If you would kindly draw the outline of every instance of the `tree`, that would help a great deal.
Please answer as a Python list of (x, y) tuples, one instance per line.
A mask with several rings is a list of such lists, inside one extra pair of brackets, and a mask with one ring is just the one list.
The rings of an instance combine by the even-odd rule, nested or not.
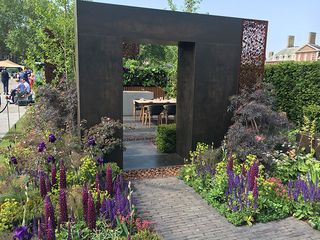
[[(6, 47), (13, 53), (22, 56), (25, 64), (32, 67), (37, 62), (44, 62), (54, 66), (56, 76), (60, 76), (64, 75), (70, 79), (74, 78), (75, 66), (75, 51), (74, 47), (75, 43), (74, 30), (74, 0), (12, 0), (17, 2), (21, 1), (21, 9), (17, 15), (22, 15), (8, 32), (5, 41)], [(8, 9), (10, 6), (9, 1), (5, 0), (1, 0)]]

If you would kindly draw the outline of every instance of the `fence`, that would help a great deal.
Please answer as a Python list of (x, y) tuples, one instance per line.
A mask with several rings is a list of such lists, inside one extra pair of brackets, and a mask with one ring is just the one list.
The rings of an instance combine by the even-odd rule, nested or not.
[(123, 89), (125, 91), (149, 91), (154, 93), (154, 98), (162, 98), (160, 97), (164, 98), (165, 97), (165, 93), (163, 89), (159, 87), (152, 87), (136, 86), (124, 86)]

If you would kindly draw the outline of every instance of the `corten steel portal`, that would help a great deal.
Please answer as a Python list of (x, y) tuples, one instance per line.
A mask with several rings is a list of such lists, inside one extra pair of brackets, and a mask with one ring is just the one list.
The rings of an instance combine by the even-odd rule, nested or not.
[[(230, 122), (230, 116), (227, 110), (229, 103), (229, 97), (237, 93), (238, 89), (242, 55), (249, 55), (248, 51), (242, 49), (243, 27), (244, 19), (167, 11), (89, 2), (77, 1), (76, 19), (77, 61), (77, 80), (79, 104), (78, 119), (86, 119), (89, 127), (97, 123), (102, 116), (122, 120), (122, 96), (123, 92), (122, 43), (126, 42), (168, 44), (178, 44), (178, 50), (177, 114), (176, 118), (177, 128), (177, 153), (183, 157), (187, 157), (190, 150), (194, 149), (197, 142), (213, 143), (219, 145), (225, 134)], [(118, 151), (110, 158), (121, 166), (123, 158), (122, 151)], [(265, 42), (263, 42), (264, 47), (260, 53), (264, 61)]]

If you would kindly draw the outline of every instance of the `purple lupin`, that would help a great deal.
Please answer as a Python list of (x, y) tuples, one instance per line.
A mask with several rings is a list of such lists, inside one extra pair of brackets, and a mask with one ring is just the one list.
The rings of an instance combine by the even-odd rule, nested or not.
[(67, 206), (66, 192), (65, 191), (62, 187), (60, 190), (59, 202), (60, 208), (60, 223), (63, 224), (67, 222), (68, 221)]
[(112, 170), (110, 164), (107, 165), (106, 174), (106, 189), (105, 189), (111, 197), (112, 193), (113, 186), (112, 181)]
[(68, 235), (67, 240), (72, 240), (71, 227), (71, 223), (69, 220), (68, 225)]
[(50, 198), (49, 195), (46, 195), (44, 202), (45, 214), (45, 224), (46, 226), (44, 227), (48, 228), (49, 220), (49, 218), (52, 224), (53, 229), (55, 229), (55, 224), (54, 209)]
[(94, 203), (93, 198), (91, 193), (89, 193), (88, 200), (88, 207), (87, 220), (87, 224), (90, 230), (91, 229), (95, 229), (96, 225), (96, 216)]
[(101, 202), (100, 191), (98, 188), (97, 192), (97, 196), (96, 207), (96, 212), (99, 214), (101, 206)]
[(59, 164), (60, 178), (60, 190), (61, 188), (65, 189), (66, 187), (66, 171), (63, 160), (60, 160)]
[(56, 167), (55, 163), (52, 163), (51, 168), (51, 178), (52, 186), (53, 186), (57, 183), (56, 174)]
[(38, 239), (41, 240), (43, 239), (43, 237), (41, 223), (40, 218), (38, 221)]
[(48, 224), (46, 230), (46, 234), (47, 240), (55, 240), (55, 233), (53, 225), (53, 222), (49, 216), (48, 220)]
[(254, 209), (258, 208), (257, 207), (258, 194), (257, 179), (255, 178), (253, 185), (253, 191), (252, 189), (254, 200)]
[(84, 220), (87, 221), (88, 205), (88, 189), (86, 183), (83, 187), (82, 192), (82, 202), (83, 208)]
[(95, 180), (95, 186), (97, 192), (100, 188), (100, 186), (99, 173), (97, 170)]
[(45, 176), (45, 182), (47, 194), (49, 192), (51, 192), (51, 183), (48, 175), (46, 173)]
[(40, 183), (40, 194), (43, 199), (46, 196), (47, 192), (46, 186), (44, 173), (41, 171), (39, 171)]

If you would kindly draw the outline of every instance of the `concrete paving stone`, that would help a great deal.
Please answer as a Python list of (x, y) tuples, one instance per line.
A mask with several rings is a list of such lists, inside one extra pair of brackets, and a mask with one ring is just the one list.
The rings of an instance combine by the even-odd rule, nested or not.
[(166, 240), (171, 239), (177, 240), (182, 239), (191, 239), (200, 240), (204, 239), (217, 240), (230, 240), (234, 239), (249, 240), (288, 240), (299, 239), (303, 240), (307, 239), (316, 240), (320, 240), (320, 232), (313, 229), (307, 224), (292, 217), (278, 221), (257, 224), (251, 227), (246, 226), (240, 227), (236, 227), (231, 224), (213, 208), (206, 203), (194, 190), (175, 177), (164, 178), (137, 180), (133, 182), (135, 189), (134, 196), (139, 196), (140, 200), (136, 205), (138, 214), (142, 213), (149, 220), (157, 222), (154, 226), (155, 230)]

